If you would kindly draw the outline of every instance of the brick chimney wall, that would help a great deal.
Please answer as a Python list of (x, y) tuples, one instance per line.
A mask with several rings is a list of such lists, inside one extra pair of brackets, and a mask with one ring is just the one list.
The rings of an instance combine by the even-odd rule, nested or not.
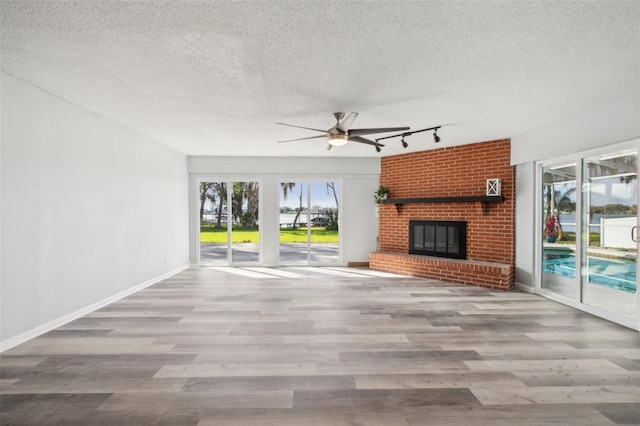
[[(502, 194), (506, 199), (501, 202), (461, 202), (404, 204), (400, 205), (386, 204), (379, 205), (379, 252), (408, 254), (408, 238), (409, 220), (454, 220), (467, 222), (467, 260), (496, 263), (509, 266), (508, 277), (503, 277), (498, 287), (509, 287), (513, 282), (515, 255), (514, 227), (515, 221), (515, 168), (510, 165), (510, 139), (499, 140), (384, 157), (381, 161), (380, 184), (389, 187), (388, 198), (417, 198), (471, 196), (484, 196), (486, 191), (486, 180), (490, 178), (501, 178)], [(409, 275), (443, 277), (436, 271), (408, 271)], [(371, 267), (375, 269), (390, 269), (382, 267), (370, 258)], [(492, 283), (479, 282), (474, 284), (494, 287)], [(442, 262), (437, 262), (438, 268), (442, 269)], [(451, 278), (451, 270), (447, 276)]]

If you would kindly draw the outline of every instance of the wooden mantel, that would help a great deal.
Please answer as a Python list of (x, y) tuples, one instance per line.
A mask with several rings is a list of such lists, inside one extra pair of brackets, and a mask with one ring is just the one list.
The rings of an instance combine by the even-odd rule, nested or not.
[(505, 200), (504, 196), (489, 196), (483, 195), (481, 196), (456, 196), (434, 197), (403, 198), (389, 198), (383, 201), (384, 204), (394, 204), (398, 213), (400, 212), (402, 205), (407, 204), (443, 203), (473, 203), (477, 202), (482, 203), (484, 213), (484, 204), (488, 202), (501, 202)]
[(484, 196), (457, 196), (435, 197), (407, 198), (389, 198), (383, 201), (384, 204), (404, 204), (427, 203), (449, 203), (472, 202), (500, 202), (505, 200), (504, 196)]

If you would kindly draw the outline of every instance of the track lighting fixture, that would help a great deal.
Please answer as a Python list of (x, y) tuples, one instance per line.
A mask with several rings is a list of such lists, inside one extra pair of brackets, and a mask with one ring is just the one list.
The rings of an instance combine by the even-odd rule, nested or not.
[(375, 146), (375, 148), (377, 152), (381, 152), (381, 148), (379, 146)]
[(437, 143), (441, 141), (441, 138), (437, 135), (437, 131), (442, 127), (440, 126), (432, 127), (415, 131), (406, 132), (390, 136), (383, 137), (375, 139), (377, 143), (381, 140), (398, 137), (401, 137), (401, 142), (403, 147), (406, 148), (408, 147), (408, 143), (405, 141), (405, 137), (413, 135), (414, 133), (418, 133), (432, 130), (434, 131), (433, 136), (434, 142)]

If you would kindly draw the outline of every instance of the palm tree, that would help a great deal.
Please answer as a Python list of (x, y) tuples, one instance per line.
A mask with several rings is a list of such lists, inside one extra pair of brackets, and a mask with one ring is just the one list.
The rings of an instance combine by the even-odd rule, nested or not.
[(558, 240), (562, 240), (562, 235), (563, 233), (562, 226), (559, 220), (560, 212), (576, 212), (576, 205), (575, 201), (572, 201), (572, 194), (574, 194), (576, 190), (575, 186), (567, 189), (563, 192), (559, 190), (555, 190), (555, 185), (551, 183), (546, 185), (545, 198), (545, 212), (544, 223), (548, 223), (552, 216), (555, 218), (558, 230)]
[[(296, 185), (296, 183), (294, 182), (283, 182), (280, 184), (283, 192), (283, 196), (284, 200), (286, 200), (288, 196), (289, 191), (292, 191)], [(292, 228), (296, 229), (296, 224), (299, 218), (300, 212), (302, 208), (302, 187), (303, 185), (301, 184), (300, 202), (300, 206), (296, 215), (293, 223)]]
[(333, 194), (336, 208), (338, 207), (339, 203), (338, 204), (338, 199), (335, 188), (335, 182), (327, 182), (326, 184), (327, 190), (327, 194), (329, 194), (329, 190), (331, 190)]
[(292, 182), (283, 182), (280, 184), (282, 188), (284, 200), (286, 200), (288, 196), (288, 192), (292, 190), (295, 187), (296, 183)]
[(299, 198), (299, 208), (298, 208), (296, 216), (295, 215), (294, 221), (292, 227), (293, 229), (297, 229), (296, 224), (299, 219), (303, 206), (302, 201), (303, 190), (303, 186), (301, 183), (300, 187), (301, 186)]
[[(571, 195), (575, 193), (576, 189), (574, 185), (574, 187), (568, 189), (562, 193), (561, 191), (554, 191), (555, 203), (556, 208), (559, 216), (561, 212), (567, 212), (571, 213), (576, 211), (576, 202), (571, 200)], [(558, 219), (557, 225), (558, 229), (558, 239), (562, 241), (563, 232), (561, 223)]]

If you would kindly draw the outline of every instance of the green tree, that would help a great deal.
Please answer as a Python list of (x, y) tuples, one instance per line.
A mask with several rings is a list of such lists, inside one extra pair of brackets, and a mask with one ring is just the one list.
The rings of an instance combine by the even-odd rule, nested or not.
[[(233, 182), (231, 204), (232, 202), (232, 216), (236, 223), (238, 223), (245, 228), (252, 228), (256, 226), (259, 215), (259, 186), (258, 182)], [(242, 208), (246, 205), (246, 211)]]
[(247, 182), (245, 188), (244, 196), (247, 203), (247, 211), (244, 216), (246, 216), (244, 219), (244, 227), (252, 228), (256, 227), (259, 215), (259, 186), (258, 182)]
[(209, 200), (215, 206), (215, 192), (214, 183), (210, 182), (200, 182), (200, 220), (202, 223), (204, 216), (204, 207), (207, 200)]
[(323, 221), (326, 230), (333, 231), (337, 231), (339, 228), (339, 224), (338, 209), (329, 208), (325, 210), (325, 215)]
[(226, 183), (214, 183), (213, 186), (215, 192), (219, 200), (219, 204), (217, 210), (217, 216), (216, 227), (219, 228), (221, 227), (221, 223), (223, 208), (224, 205), (226, 205), (227, 195), (227, 188)]
[(231, 201), (232, 217), (236, 223), (240, 223), (242, 214), (242, 207), (245, 196), (244, 194), (246, 182), (232, 182), (232, 196)]

